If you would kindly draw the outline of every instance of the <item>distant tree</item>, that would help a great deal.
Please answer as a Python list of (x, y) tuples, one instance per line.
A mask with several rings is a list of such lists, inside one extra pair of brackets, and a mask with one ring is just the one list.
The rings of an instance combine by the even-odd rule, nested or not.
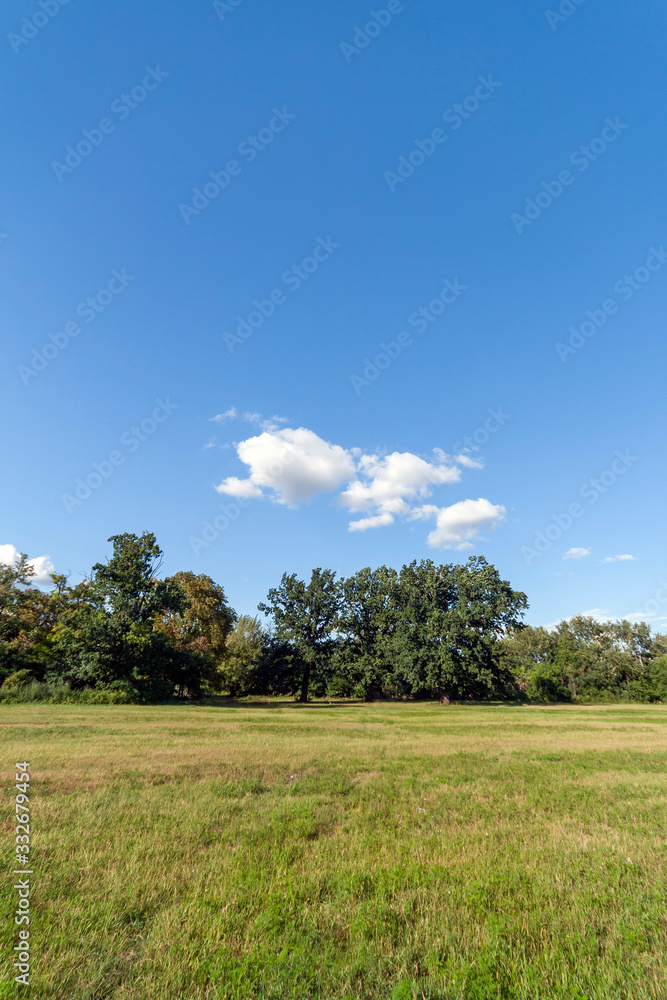
[(399, 574), (398, 599), (400, 618), (392, 639), (397, 664), (396, 673), (414, 696), (437, 696), (444, 704), (454, 699), (505, 695), (510, 676), (498, 655), (497, 644), (507, 630), (521, 628), (521, 618), (527, 605), (526, 594), (512, 590), (508, 582), (501, 579), (496, 569), (482, 557), (471, 557), (466, 564), (437, 566), (429, 560), (404, 566)]
[(556, 644), (556, 636), (542, 627), (531, 627), (526, 625), (519, 629), (512, 629), (498, 641), (497, 651), (501, 661), (513, 677), (519, 693), (525, 694), (531, 679), (535, 672), (549, 666), (553, 666)]
[(264, 642), (264, 631), (258, 618), (241, 614), (226, 640), (225, 656), (218, 661), (215, 677), (215, 689), (228, 691), (231, 697), (236, 697), (247, 692), (251, 684), (251, 677), (259, 662)]
[(65, 575), (51, 574), (52, 589), (47, 591), (31, 586), (34, 571), (23, 553), (13, 565), (0, 565), (0, 678), (18, 670), (27, 670), (34, 679), (42, 679), (47, 668), (51, 650), (50, 642), (53, 629), (68, 602), (70, 589)]
[(184, 612), (188, 599), (178, 583), (156, 579), (163, 558), (154, 535), (147, 532), (140, 536), (129, 534), (112, 536), (113, 554), (106, 564), (96, 564), (83, 600), (67, 610), (55, 630), (53, 646), (61, 677), (80, 687), (123, 683), (144, 700), (160, 700), (173, 694), (176, 686), (193, 694), (199, 693), (207, 661), (202, 655), (175, 647), (163, 631), (154, 627), (155, 621)]
[(34, 570), (28, 562), (27, 555), (21, 554), (13, 564), (0, 564), (0, 677), (4, 678), (16, 671), (25, 668), (25, 654), (30, 626), (30, 597), (26, 591), (34, 574)]
[(398, 578), (395, 570), (383, 566), (375, 570), (364, 568), (342, 582), (342, 599), (338, 627), (344, 636), (344, 645), (341, 651), (341, 666), (350, 672), (352, 682), (360, 687), (366, 700), (371, 700), (390, 689), (391, 657), (389, 642), (396, 624), (396, 594)]
[(257, 662), (250, 671), (247, 684), (247, 693), (262, 695), (295, 695), (301, 690), (303, 663), (293, 645), (288, 641), (277, 637), (272, 628), (263, 631), (262, 647)]
[(333, 635), (340, 611), (340, 587), (332, 570), (313, 569), (309, 584), (299, 580), (295, 574), (284, 574), (279, 587), (270, 589), (265, 603), (260, 603), (258, 609), (273, 618), (276, 639), (280, 642), (288, 642), (292, 648), (295, 665), (300, 674), (300, 701), (307, 702), (311, 679), (319, 680), (324, 672), (333, 649), (334, 641)]
[(217, 676), (227, 655), (227, 643), (237, 615), (229, 606), (223, 587), (204, 574), (197, 575), (188, 571), (182, 571), (169, 578), (164, 583), (180, 588), (186, 599), (176, 610), (166, 609), (156, 623), (158, 628), (162, 630), (175, 648), (191, 654), (197, 654), (206, 660), (207, 668), (201, 677), (215, 688)]
[(667, 653), (663, 653), (652, 660), (650, 666), (650, 674), (651, 688), (649, 700), (662, 701), (667, 701)]

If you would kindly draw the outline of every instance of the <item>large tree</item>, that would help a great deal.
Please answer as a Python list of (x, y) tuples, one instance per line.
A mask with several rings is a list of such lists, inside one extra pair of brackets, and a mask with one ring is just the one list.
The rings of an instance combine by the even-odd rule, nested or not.
[(340, 584), (335, 579), (335, 571), (317, 568), (312, 571), (311, 579), (308, 584), (298, 579), (297, 574), (283, 574), (280, 586), (269, 591), (266, 602), (258, 604), (258, 609), (273, 618), (277, 642), (288, 642), (294, 653), (295, 663), (300, 675), (300, 702), (307, 702), (311, 679), (322, 677), (333, 649), (334, 633), (339, 614), (341, 597)]
[(367, 701), (389, 691), (392, 659), (390, 648), (390, 640), (396, 624), (396, 592), (399, 579), (395, 570), (382, 566), (377, 569), (364, 568), (342, 582), (342, 605), (339, 620), (339, 627), (344, 637), (344, 646), (341, 652), (341, 662), (346, 664), (355, 682), (362, 690)]
[(227, 643), (236, 619), (236, 614), (228, 604), (223, 587), (206, 574), (195, 574), (189, 571), (181, 571), (164, 581), (180, 589), (185, 596), (185, 601), (175, 610), (167, 609), (159, 620), (158, 627), (162, 629), (174, 647), (187, 652), (197, 654), (206, 659), (208, 666), (206, 679), (213, 689), (218, 689), (217, 679), (227, 655)]
[(399, 620), (392, 637), (392, 645), (396, 659), (396, 674), (410, 693), (417, 696), (437, 696), (444, 704), (453, 699), (504, 694), (509, 676), (497, 656), (497, 643), (507, 630), (521, 628), (521, 617), (528, 603), (525, 594), (513, 591), (508, 582), (501, 579), (497, 570), (482, 557), (471, 557), (465, 565), (436, 565), (429, 560), (404, 566), (399, 575), (397, 594)]
[(60, 675), (77, 686), (106, 685), (120, 682), (131, 688), (136, 695), (147, 700), (157, 700), (172, 695), (176, 686), (195, 693), (199, 690), (206, 659), (198, 654), (174, 647), (165, 633), (155, 627), (155, 620), (182, 613), (187, 605), (187, 598), (181, 587), (173, 581), (160, 581), (157, 577), (162, 561), (162, 553), (153, 534), (147, 532), (141, 535), (125, 534), (112, 536), (113, 554), (106, 564), (96, 564), (83, 601), (66, 611), (55, 630), (54, 647), (58, 658)]

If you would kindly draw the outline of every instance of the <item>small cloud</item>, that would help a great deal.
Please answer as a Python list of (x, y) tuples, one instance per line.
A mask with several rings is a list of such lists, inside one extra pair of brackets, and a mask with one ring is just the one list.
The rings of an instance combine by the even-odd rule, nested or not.
[(611, 563), (621, 561), (636, 561), (636, 557), (630, 554), (620, 554), (615, 556), (605, 557), (603, 561), (606, 563)]
[(238, 415), (235, 407), (230, 407), (229, 409), (222, 413), (216, 415), (212, 418), (210, 418), (212, 422), (223, 424), (230, 419), (236, 419)]
[(454, 461), (457, 463), (462, 465), (467, 468), (478, 469), (484, 469), (484, 460), (472, 458), (468, 455), (463, 453), (454, 456)]
[(580, 559), (588, 556), (591, 554), (591, 550), (587, 548), (579, 547), (570, 548), (563, 556), (563, 559)]
[(433, 547), (463, 551), (473, 547), (472, 542), (479, 540), (479, 531), (496, 527), (505, 517), (506, 509), (501, 505), (494, 505), (484, 498), (475, 500), (469, 499), (458, 502), (448, 507), (440, 508), (434, 505), (425, 505), (412, 511), (410, 515), (411, 519), (435, 517), (436, 527), (427, 537), (428, 544)]
[(209, 441), (202, 445), (202, 450), (207, 450), (215, 447), (216, 445), (216, 439), (212, 437)]
[(228, 477), (221, 486), (216, 487), (217, 492), (223, 492), (232, 496), (253, 499), (262, 498), (264, 495), (261, 489), (250, 481), (249, 479), (243, 480), (237, 477)]
[(590, 617), (601, 623), (606, 623), (614, 620), (613, 616), (610, 616), (608, 609), (593, 608), (581, 612), (582, 617)]
[(387, 526), (393, 523), (394, 519), (393, 515), (387, 512), (376, 515), (349, 522), (348, 531), (362, 531), (383, 526)]

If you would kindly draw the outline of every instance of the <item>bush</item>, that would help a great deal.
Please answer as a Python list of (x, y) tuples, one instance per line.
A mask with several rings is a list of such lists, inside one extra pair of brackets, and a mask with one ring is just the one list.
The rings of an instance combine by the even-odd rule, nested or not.
[(15, 671), (5, 678), (0, 690), (7, 692), (15, 691), (31, 682), (35, 679), (31, 670), (23, 668)]
[(571, 693), (563, 683), (559, 672), (552, 663), (542, 663), (535, 666), (529, 674), (526, 689), (527, 699), (543, 702), (559, 702), (572, 700)]
[[(127, 704), (133, 701), (132, 692), (120, 684), (113, 684), (105, 687), (74, 689), (66, 682), (41, 682), (30, 679), (28, 683), (17, 683), (8, 686), (6, 681), (0, 689), (0, 703), (9, 704), (31, 703), (58, 704)], [(19, 674), (28, 674), (31, 678), (30, 671), (17, 671), (11, 678)]]
[(651, 679), (651, 688), (652, 700), (663, 701), (667, 701), (667, 653), (657, 657), (652, 661), (650, 673)]

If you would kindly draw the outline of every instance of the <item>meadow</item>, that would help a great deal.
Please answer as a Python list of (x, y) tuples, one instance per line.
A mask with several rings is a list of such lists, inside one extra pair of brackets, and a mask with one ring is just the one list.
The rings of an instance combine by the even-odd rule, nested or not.
[(15, 943), (15, 894), (7, 877), (2, 895), (2, 997), (30, 996), (45, 1000), (508, 1000), (662, 1000), (667, 994), (667, 875), (665, 837), (667, 794), (667, 705), (523, 706), (416, 703), (296, 703), (277, 700), (204, 705), (8, 705), (0, 707), (5, 871), (12, 871), (14, 763), (30, 760), (34, 885), (31, 926), (32, 986), (15, 986), (9, 956)]

